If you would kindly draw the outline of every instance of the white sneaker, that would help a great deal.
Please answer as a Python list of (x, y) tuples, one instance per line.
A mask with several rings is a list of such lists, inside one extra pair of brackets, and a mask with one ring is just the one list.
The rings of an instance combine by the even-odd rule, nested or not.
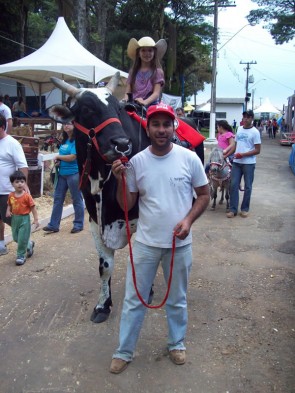
[(241, 211), (240, 214), (240, 216), (244, 218), (248, 217), (249, 213), (246, 211)]

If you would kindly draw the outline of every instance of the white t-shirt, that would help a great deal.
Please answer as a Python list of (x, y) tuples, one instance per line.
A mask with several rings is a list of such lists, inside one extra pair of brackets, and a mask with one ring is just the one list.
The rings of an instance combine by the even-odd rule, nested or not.
[[(261, 144), (261, 139), (259, 131), (254, 127), (247, 129), (243, 128), (243, 126), (240, 126), (237, 131), (235, 138), (236, 143), (236, 149), (235, 153), (244, 153), (252, 150), (255, 148), (254, 144)], [(256, 155), (254, 155), (247, 157), (243, 157), (240, 159), (234, 159), (234, 162), (242, 164), (255, 164), (256, 162)]]
[(0, 103), (0, 114), (4, 116), (7, 119), (5, 120), (10, 119), (12, 118), (11, 110), (8, 106), (3, 103)]
[(14, 190), (14, 189), (10, 181), (9, 177), (16, 169), (21, 168), (26, 168), (28, 167), (27, 163), (22, 146), (18, 141), (8, 134), (5, 138), (0, 139), (0, 195), (4, 195), (8, 194)]
[[(173, 144), (172, 150), (167, 154), (163, 156), (157, 156), (151, 153), (149, 147), (136, 155), (130, 160), (131, 167), (127, 172), (127, 181), (130, 192), (139, 192), (139, 217), (136, 235), (136, 240), (150, 246), (165, 248), (172, 248), (173, 230), (176, 224), (186, 216), (192, 206), (193, 196), (193, 188), (206, 185), (208, 182), (203, 166), (197, 155), (193, 152), (180, 146)], [(192, 242), (191, 232), (186, 239), (182, 240), (176, 239), (176, 246), (183, 246)]]
[[(4, 103), (0, 103), (0, 114), (4, 116), (6, 120), (11, 119), (12, 119), (11, 109), (5, 104)], [(6, 125), (6, 132), (8, 127)]]

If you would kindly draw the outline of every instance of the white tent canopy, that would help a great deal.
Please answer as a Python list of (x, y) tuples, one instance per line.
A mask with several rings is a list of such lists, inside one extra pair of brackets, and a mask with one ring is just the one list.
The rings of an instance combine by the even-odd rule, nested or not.
[(279, 114), (281, 112), (270, 102), (269, 98), (266, 98), (262, 104), (262, 105), (257, 108), (254, 110), (254, 114), (267, 113), (275, 114)]
[[(54, 76), (64, 80), (70, 83), (85, 82), (96, 83), (114, 75), (118, 70), (97, 58), (84, 48), (74, 37), (68, 27), (63, 17), (59, 17), (55, 28), (51, 35), (44, 45), (33, 53), (19, 60), (6, 64), (0, 65), (0, 77), (13, 79), (31, 88), (40, 96), (40, 95), (53, 89), (54, 85), (50, 81), (50, 77)], [(122, 77), (127, 78), (128, 74), (124, 72), (120, 71)]]

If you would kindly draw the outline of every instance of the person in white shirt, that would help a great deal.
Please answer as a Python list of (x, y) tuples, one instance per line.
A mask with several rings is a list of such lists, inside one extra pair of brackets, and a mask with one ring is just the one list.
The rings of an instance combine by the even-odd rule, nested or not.
[(241, 179), (244, 176), (244, 191), (240, 214), (241, 217), (246, 218), (249, 213), (251, 196), (252, 192), (252, 187), (256, 162), (256, 155), (260, 154), (261, 142), (260, 132), (253, 125), (254, 114), (252, 110), (243, 111), (243, 125), (239, 127), (235, 136), (235, 145), (230, 153), (230, 154), (234, 152), (234, 157), (231, 175), (230, 198), (230, 210), (227, 214), (228, 219), (236, 216), (238, 212), (239, 198), (239, 191)]
[[(0, 255), (4, 255), (8, 253), (8, 251), (4, 241), (4, 237), (5, 223), (11, 226), (11, 218), (6, 217), (7, 204), (9, 193), (15, 191), (10, 181), (10, 177), (15, 171), (17, 169), (21, 170), (27, 179), (28, 177), (28, 167), (24, 152), (20, 143), (10, 135), (7, 134), (6, 129), (6, 120), (4, 116), (0, 114), (0, 191)], [(30, 257), (33, 253), (33, 242), (30, 241), (28, 245), (27, 256)], [(26, 183), (25, 187), (27, 192), (29, 192), (29, 190)]]
[(11, 134), (12, 128), (12, 115), (11, 110), (8, 106), (4, 104), (3, 100), (3, 96), (4, 95), (0, 94), (0, 115), (2, 115), (5, 117), (6, 121), (6, 132), (9, 134)]
[[(116, 160), (112, 166), (112, 171), (118, 182), (117, 199), (120, 206), (124, 209), (123, 180), (122, 175), (126, 178), (127, 184), (126, 197), (129, 210), (139, 201), (139, 216), (135, 241), (133, 245), (133, 256), (138, 290), (146, 303), (160, 262), (163, 269), (166, 284), (169, 276), (173, 240), (175, 238), (175, 248), (173, 274), (169, 295), (166, 304), (166, 308), (168, 327), (168, 345), (169, 357), (174, 364), (180, 365), (185, 363), (186, 357), (186, 348), (184, 343), (187, 326), (187, 290), (189, 275), (192, 263), (192, 240), (191, 227), (194, 221), (200, 217), (207, 207), (210, 200), (208, 182), (202, 163), (199, 158), (194, 152), (172, 143), (174, 132), (174, 125), (175, 115), (172, 107), (161, 103), (147, 108), (147, 131), (152, 144), (147, 148), (134, 156), (130, 161), (131, 168), (127, 170), (120, 160)], [(119, 344), (111, 363), (110, 372), (118, 374), (125, 370), (128, 364), (132, 361), (137, 341), (146, 310), (138, 297), (133, 283), (131, 266), (129, 261), (127, 272), (125, 296), (121, 318)], [(196, 200), (192, 203), (194, 190), (197, 196)]]

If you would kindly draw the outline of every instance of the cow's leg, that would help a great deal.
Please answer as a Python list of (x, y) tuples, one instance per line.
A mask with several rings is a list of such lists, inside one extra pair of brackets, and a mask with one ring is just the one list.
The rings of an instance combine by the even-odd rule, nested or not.
[(94, 239), (96, 248), (99, 256), (99, 271), (101, 283), (100, 292), (98, 302), (93, 311), (91, 317), (91, 321), (98, 323), (104, 322), (108, 319), (111, 309), (112, 304), (111, 291), (111, 276), (113, 272), (114, 266), (114, 250), (107, 248), (104, 244), (101, 238), (100, 231), (100, 227), (92, 220), (90, 224), (91, 231)]

